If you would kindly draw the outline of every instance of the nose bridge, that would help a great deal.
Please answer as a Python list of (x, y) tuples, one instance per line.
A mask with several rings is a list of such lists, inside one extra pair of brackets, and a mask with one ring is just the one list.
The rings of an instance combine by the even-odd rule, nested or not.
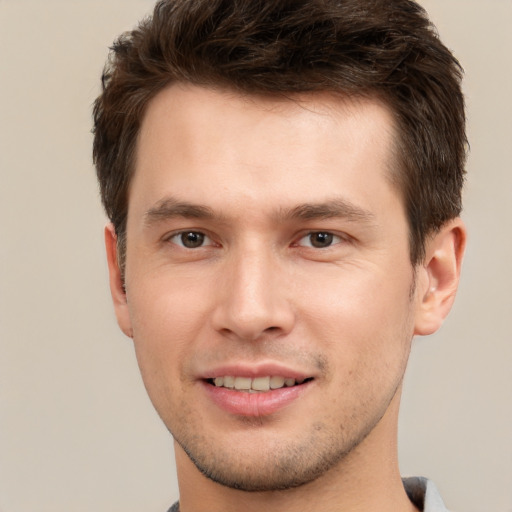
[(216, 314), (216, 326), (218, 330), (231, 333), (240, 339), (251, 340), (257, 339), (265, 333), (288, 332), (293, 322), (293, 314), (291, 307), (286, 298), (286, 291), (282, 281), (282, 272), (278, 256), (268, 245), (252, 241), (239, 244), (237, 248), (233, 250), (227, 262), (227, 277), (223, 285), (224, 289), (220, 296)]

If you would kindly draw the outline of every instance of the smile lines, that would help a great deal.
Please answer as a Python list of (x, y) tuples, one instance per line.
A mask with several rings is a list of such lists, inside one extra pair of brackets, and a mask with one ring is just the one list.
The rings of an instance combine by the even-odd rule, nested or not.
[(253, 378), (245, 377), (225, 376), (207, 380), (216, 387), (222, 387), (239, 391), (252, 392), (265, 392), (286, 387), (291, 387), (312, 380), (311, 378), (305, 379), (286, 378), (282, 376), (266, 376)]

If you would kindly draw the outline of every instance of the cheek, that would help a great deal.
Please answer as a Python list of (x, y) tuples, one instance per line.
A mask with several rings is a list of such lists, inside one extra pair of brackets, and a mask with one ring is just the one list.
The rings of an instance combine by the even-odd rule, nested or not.
[[(160, 342), (168, 344), (172, 341), (177, 343), (184, 342), (183, 336), (199, 328), (201, 324), (199, 320), (205, 316), (208, 307), (207, 290), (203, 280), (196, 276), (192, 279), (185, 276), (178, 276), (174, 273), (162, 270), (141, 276), (136, 276), (128, 290), (129, 307), (135, 333), (138, 331), (145, 336), (152, 334), (147, 342), (156, 344)], [(202, 286), (197, 285), (202, 282)], [(129, 292), (134, 289), (134, 293)]]
[(352, 368), (359, 367), (366, 371), (373, 371), (376, 367), (380, 368), (401, 366), (407, 357), (413, 330), (413, 305), (410, 295), (413, 278), (411, 268), (400, 269), (387, 273), (353, 267), (331, 271), (329, 278), (320, 276), (310, 281), (298, 294), (302, 305), (299, 316), (304, 322), (303, 328), (312, 330), (311, 338), (323, 341), (325, 348), (333, 353), (340, 364)]
[(198, 338), (200, 330), (204, 328), (206, 315), (205, 306), (196, 290), (186, 287), (178, 286), (175, 282), (170, 285), (160, 278), (151, 284), (147, 282), (135, 288), (138, 293), (128, 297), (133, 329), (133, 338), (137, 359), (144, 381), (149, 393), (163, 393), (169, 381), (175, 386), (184, 378), (183, 365), (193, 351), (193, 340)]
[(356, 323), (360, 329), (384, 328), (396, 326), (398, 320), (408, 314), (411, 304), (412, 269), (384, 270), (375, 266), (363, 268), (355, 265), (350, 266), (326, 268), (321, 272), (305, 272), (301, 283), (294, 292), (297, 302), (304, 306), (304, 314), (325, 319), (325, 325), (349, 325)]

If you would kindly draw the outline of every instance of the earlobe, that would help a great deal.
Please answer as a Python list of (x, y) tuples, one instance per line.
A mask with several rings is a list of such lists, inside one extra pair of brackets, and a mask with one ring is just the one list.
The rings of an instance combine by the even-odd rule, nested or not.
[(110, 223), (105, 226), (105, 243), (109, 274), (109, 279), (111, 294), (118, 323), (122, 331), (129, 337), (133, 337), (133, 333), (124, 284), (122, 274), (119, 265), (117, 251), (117, 236), (113, 224)]
[(461, 219), (457, 218), (447, 223), (426, 242), (426, 255), (424, 263), (418, 268), (417, 283), (417, 306), (415, 324), (415, 335), (426, 335), (431, 334), (438, 330), (452, 307), (458, 286), (462, 261), (466, 244), (466, 229)]

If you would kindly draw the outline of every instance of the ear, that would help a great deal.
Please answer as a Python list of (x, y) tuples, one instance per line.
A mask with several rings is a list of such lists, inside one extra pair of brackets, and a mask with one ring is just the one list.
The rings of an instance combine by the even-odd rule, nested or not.
[(118, 260), (117, 247), (117, 237), (113, 223), (108, 223), (105, 228), (105, 241), (106, 251), (109, 273), (109, 279), (111, 294), (118, 323), (123, 333), (129, 337), (133, 337), (133, 333), (124, 284)]
[(426, 242), (426, 255), (423, 265), (420, 265), (417, 271), (417, 301), (415, 323), (415, 335), (426, 335), (431, 334), (438, 330), (452, 307), (458, 286), (462, 261), (466, 244), (466, 229), (461, 219), (457, 218), (447, 223)]

